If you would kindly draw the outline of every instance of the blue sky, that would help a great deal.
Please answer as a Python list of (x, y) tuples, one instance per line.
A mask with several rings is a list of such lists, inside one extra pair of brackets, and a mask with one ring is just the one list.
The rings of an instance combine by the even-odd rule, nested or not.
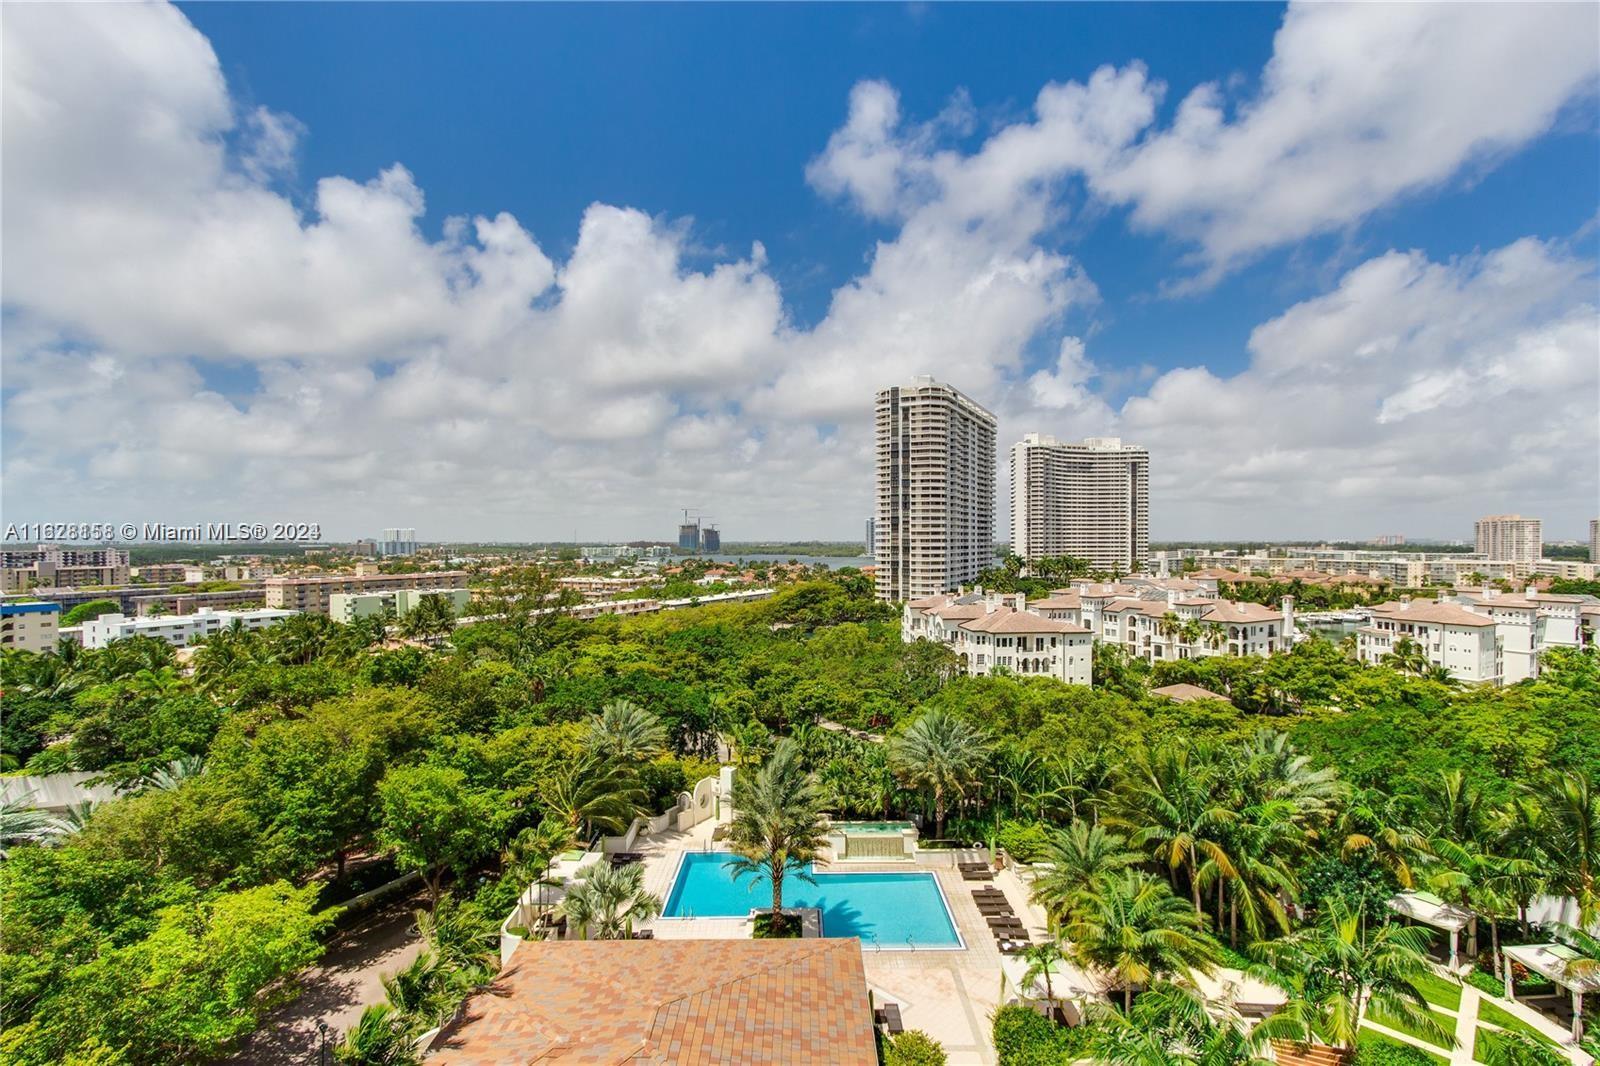
[[(440, 536), (646, 536), (689, 494), (722, 517), (726, 536), (854, 536), (867, 507), (865, 416), (871, 389), (925, 368), (968, 390), (1001, 414), (1003, 444), (1020, 431), (1126, 435), (1154, 449), (1155, 536), (1466, 535), (1477, 512), (1545, 513), (1550, 536), (1576, 536), (1597, 505), (1593, 301), (1599, 171), (1594, 59), (1569, 43), (1592, 28), (1593, 9), (1296, 13), (1274, 5), (191, 5), (119, 15), (5, 15), (9, 39), (7, 96), (58, 98), (85, 151), (53, 127), (36, 187), (14, 161), (30, 130), (7, 114), (5, 212), (49, 207), (73, 166), (97, 170), (68, 207), (168, 219), (167, 235), (83, 242), (103, 287), (6, 286), (6, 511), (44, 520), (62, 506), (112, 499), (170, 521), (253, 504), (238, 477), (302, 500), (342, 536), (400, 523)], [(316, 235), (328, 179), (381, 192), (351, 210), (404, 205), (399, 217)], [(468, 261), (488, 246), (472, 223), (506, 214), (518, 230), (515, 280), (485, 279)], [(71, 234), (7, 239), (8, 281), (37, 254), (48, 275), (75, 276)], [(1464, 455), (1445, 440), (1509, 412), (1569, 430), (1515, 433), (1495, 451)], [(171, 301), (139, 288), (142, 262), (205, 281)], [(44, 429), (50, 417), (99, 421), (122, 431), (75, 445)], [(73, 364), (122, 385), (72, 394), (51, 377)], [(1345, 441), (1308, 429), (1283, 408), (1340, 420)], [(892, 120), (852, 136), (852, 116), (887, 106)], [(320, 275), (263, 293), (314, 259)], [(1214, 123), (1185, 126), (1185, 100)], [(1382, 349), (1382, 374), (1355, 366)]]

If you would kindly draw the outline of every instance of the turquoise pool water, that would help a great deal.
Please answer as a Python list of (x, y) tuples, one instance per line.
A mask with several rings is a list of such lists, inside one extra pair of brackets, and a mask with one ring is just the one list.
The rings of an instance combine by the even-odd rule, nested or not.
[[(900, 873), (813, 873), (815, 885), (791, 875), (784, 879), (784, 905), (817, 908), (821, 912), (824, 937), (858, 937), (867, 944), (887, 949), (958, 948), (962, 946), (934, 875), (926, 872)], [(771, 884), (766, 876), (735, 879), (726, 853), (685, 853), (663, 911), (664, 918), (745, 917), (751, 910), (771, 906)]]

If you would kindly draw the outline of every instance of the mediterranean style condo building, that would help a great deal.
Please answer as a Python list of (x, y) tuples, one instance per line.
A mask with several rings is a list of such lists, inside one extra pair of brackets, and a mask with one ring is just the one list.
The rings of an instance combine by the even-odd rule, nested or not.
[(1266, 656), (1290, 648), (1295, 640), (1293, 597), (1285, 597), (1279, 609), (1218, 598), (1216, 581), (1135, 577), (1108, 585), (1081, 580), (1031, 603), (1023, 595), (1004, 595), (977, 590), (924, 597), (907, 602), (902, 615), (902, 640), (925, 639), (950, 646), (967, 675), (982, 676), (1001, 668), (1025, 676), (1051, 676), (1069, 683), (1091, 685), (1092, 647), (1095, 642), (1115, 644), (1129, 654), (1153, 663), (1219, 655)]
[(875, 404), (875, 536), (876, 594), (881, 600), (904, 601), (929, 596), (974, 583), (983, 569), (992, 565), (994, 534), (994, 485), (996, 454), (996, 418), (991, 413), (952, 386), (919, 376), (911, 384), (878, 391)]
[(1357, 631), (1357, 654), (1364, 662), (1379, 663), (1398, 650), (1403, 640), (1415, 645), (1428, 666), (1444, 668), (1456, 680), (1469, 683), (1511, 684), (1539, 676), (1540, 656), (1550, 648), (1588, 646), (1600, 621), (1600, 605), (1583, 596), (1540, 593), (1530, 588), (1521, 593), (1507, 593), (1487, 588), (1441, 594), (1438, 600), (1413, 599), (1408, 596), (1373, 607), (1371, 622)]
[(1143, 447), (1125, 444), (1118, 438), (1089, 438), (1080, 443), (1064, 442), (1032, 432), (1011, 448), (1012, 549), (1028, 563), (1043, 557), (1071, 556), (1087, 560), (1092, 569), (1128, 573), (1142, 569), (1149, 552), (1149, 452)]

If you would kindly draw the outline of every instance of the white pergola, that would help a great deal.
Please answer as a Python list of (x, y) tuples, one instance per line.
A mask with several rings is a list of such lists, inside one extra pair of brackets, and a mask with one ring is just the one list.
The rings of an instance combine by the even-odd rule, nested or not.
[(1470, 925), (1474, 917), (1471, 912), (1448, 903), (1440, 897), (1430, 893), (1418, 891), (1404, 891), (1387, 901), (1389, 908), (1398, 915), (1446, 932), (1449, 938), (1449, 968), (1453, 971), (1459, 968), (1459, 932)]
[[(1572, 1036), (1574, 1044), (1582, 1039), (1583, 1029), (1582, 1012), (1584, 992), (1600, 989), (1600, 975), (1591, 973), (1580, 976), (1571, 972), (1573, 963), (1584, 959), (1583, 955), (1568, 945), (1556, 942), (1534, 945), (1521, 945), (1503, 948), (1503, 953), (1507, 960), (1519, 963), (1528, 969), (1549, 979), (1558, 987), (1566, 989), (1571, 995), (1573, 1015)], [(1506, 999), (1514, 999), (1512, 967), (1508, 964), (1504, 970)]]

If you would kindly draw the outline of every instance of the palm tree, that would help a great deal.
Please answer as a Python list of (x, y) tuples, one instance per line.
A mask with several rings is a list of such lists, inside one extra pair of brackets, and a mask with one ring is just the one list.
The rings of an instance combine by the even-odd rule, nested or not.
[(1401, 637), (1390, 652), (1383, 657), (1382, 662), (1402, 672), (1420, 676), (1426, 673), (1431, 665), (1421, 644), (1407, 637)]
[(645, 793), (629, 767), (588, 754), (555, 767), (540, 793), (541, 802), (555, 816), (565, 821), (581, 840), (594, 831), (624, 832), (634, 819), (644, 813)]
[(1271, 974), (1290, 996), (1280, 1014), (1284, 1025), (1297, 1028), (1299, 1040), (1319, 1039), (1345, 1050), (1353, 1049), (1365, 1014), (1375, 1006), (1411, 1031), (1453, 1048), (1453, 1033), (1440, 1025), (1414, 981), (1430, 972), (1426, 950), (1432, 935), (1428, 928), (1385, 922), (1364, 933), (1361, 917), (1336, 898), (1328, 898), (1320, 910), (1316, 923), (1285, 937), (1256, 944), (1255, 953), (1269, 965)]
[(1416, 885), (1412, 862), (1428, 853), (1429, 847), (1425, 834), (1409, 824), (1400, 804), (1403, 797), (1396, 797), (1375, 789), (1352, 791), (1340, 811), (1335, 827), (1335, 837), (1340, 843), (1341, 857), (1348, 859), (1359, 854), (1367, 854), (1382, 867), (1392, 873), (1402, 887), (1409, 889)]
[(735, 773), (733, 796), (734, 814), (728, 834), (735, 857), (730, 864), (737, 877), (766, 875), (770, 880), (772, 891), (772, 924), (781, 925), (783, 880), (788, 874), (810, 881), (807, 866), (817, 859), (826, 843), (827, 819), (823, 812), (823, 794), (813, 779), (804, 771), (798, 746), (791, 740), (781, 740), (766, 763), (753, 773)]
[(1213, 749), (1175, 742), (1134, 756), (1124, 769), (1117, 796), (1117, 806), (1107, 819), (1108, 824), (1130, 830), (1129, 844), (1144, 849), (1167, 869), (1176, 889), (1178, 871), (1183, 871), (1196, 913), (1202, 912), (1200, 870), (1201, 861), (1213, 862), (1221, 876), (1233, 878), (1238, 874), (1223, 845), (1225, 827), (1237, 818), (1237, 813), (1215, 787), (1219, 769)]
[(635, 922), (647, 921), (660, 913), (663, 904), (660, 897), (644, 890), (644, 867), (641, 862), (615, 866), (602, 862), (591, 865), (576, 883), (569, 886), (565, 897), (557, 907), (584, 940), (593, 932), (596, 939), (631, 939)]
[(1022, 951), (1022, 958), (1027, 964), (1027, 968), (1021, 980), (1021, 987), (1026, 990), (1036, 978), (1043, 978), (1047, 999), (1053, 1011), (1055, 999), (1053, 992), (1052, 977), (1067, 958), (1056, 940), (1047, 940), (1031, 945)]
[(514, 875), (518, 883), (528, 885), (539, 884), (541, 892), (540, 905), (543, 905), (543, 891), (553, 859), (576, 843), (570, 822), (557, 817), (547, 816), (535, 827), (525, 827), (512, 839), (502, 857), (502, 865)]
[(1067, 932), (1073, 958), (1082, 965), (1112, 973), (1122, 986), (1125, 1011), (1131, 1006), (1133, 988), (1164, 977), (1183, 976), (1193, 968), (1208, 973), (1220, 962), (1220, 948), (1205, 930), (1202, 916), (1173, 894), (1169, 886), (1160, 879), (1138, 871), (1130, 871), (1090, 892), (1073, 909)]
[(444, 1022), (456, 1008), (458, 985), (455, 976), (431, 951), (422, 950), (408, 966), (392, 974), (381, 976), (381, 982), (387, 1002), (407, 1020), (413, 1034), (423, 1032)]
[(189, 780), (198, 776), (205, 771), (205, 759), (201, 755), (187, 755), (170, 761), (165, 767), (144, 776), (140, 783), (140, 790), (173, 791)]
[(1123, 837), (1100, 826), (1076, 820), (1065, 830), (1053, 830), (1042, 861), (1050, 865), (1033, 882), (1031, 892), (1032, 899), (1043, 907), (1053, 923), (1064, 923), (1080, 899), (1143, 858), (1139, 852), (1127, 848)]
[(1202, 1066), (1262, 1066), (1274, 1060), (1267, 1054), (1268, 1039), (1273, 1035), (1274, 1023), (1271, 1019), (1251, 1027), (1236, 1013), (1221, 1011), (1207, 1003), (1197, 991), (1171, 982), (1155, 982), (1128, 1011), (1119, 1011), (1103, 1003), (1090, 1006), (1086, 1019), (1087, 1055), (1097, 1062), (1116, 1063), (1120, 1066), (1171, 1066), (1180, 1062)]
[(952, 798), (959, 800), (976, 784), (987, 757), (986, 740), (980, 731), (939, 707), (934, 707), (912, 722), (904, 732), (890, 742), (890, 762), (899, 778), (909, 786), (926, 790), (931, 795), (935, 819), (935, 839), (943, 839), (947, 807)]
[(599, 714), (589, 718), (586, 745), (592, 752), (623, 761), (646, 761), (661, 753), (667, 745), (666, 729), (652, 712), (626, 699), (620, 698), (604, 703)]
[(356, 1025), (347, 1031), (343, 1040), (334, 1052), (335, 1061), (346, 1066), (415, 1066), (421, 1061), (414, 1049), (414, 1038), (405, 1015), (390, 1003), (377, 1003), (366, 1007)]
[(1600, 791), (1587, 772), (1574, 770), (1565, 772), (1549, 772), (1533, 791), (1539, 805), (1543, 847), (1553, 890), (1574, 896), (1579, 906), (1579, 925), (1588, 926), (1600, 916)]
[(61, 822), (55, 815), (33, 806), (34, 793), (30, 790), (14, 796), (0, 796), (0, 859), (9, 858), (9, 845), (20, 843), (48, 844), (54, 842), (63, 831)]

